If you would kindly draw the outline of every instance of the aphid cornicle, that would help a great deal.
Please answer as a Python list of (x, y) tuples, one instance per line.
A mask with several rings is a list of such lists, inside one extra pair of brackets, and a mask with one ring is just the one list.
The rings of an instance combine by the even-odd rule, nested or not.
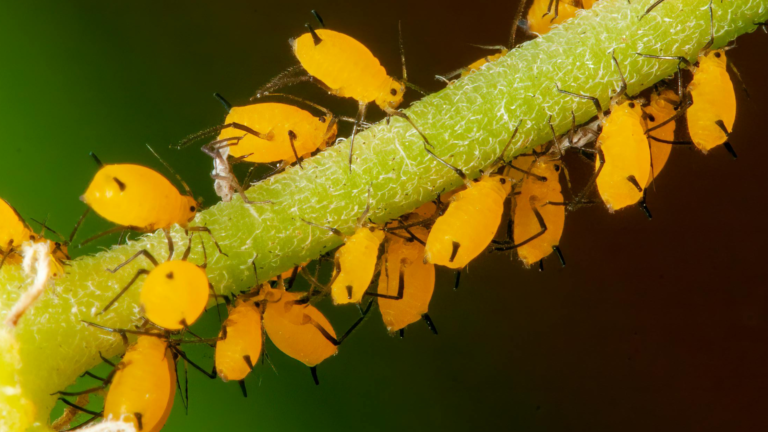
[(384, 323), (390, 333), (400, 331), (402, 336), (404, 328), (410, 324), (423, 319), (436, 335), (437, 331), (428, 314), (428, 309), (435, 285), (435, 272), (434, 265), (424, 262), (425, 249), (423, 243), (428, 237), (429, 233), (426, 228), (416, 226), (408, 230), (414, 238), (406, 239), (390, 235), (384, 263), (378, 282), (378, 303)]
[[(678, 56), (655, 55), (636, 53), (647, 58), (678, 61), (678, 74), (681, 75), (680, 64), (684, 64), (693, 71), (693, 79), (684, 93), (680, 88), (683, 106), (673, 118), (667, 121), (673, 121), (685, 112), (687, 119), (689, 134), (694, 145), (705, 153), (722, 144), (735, 159), (736, 153), (728, 141), (736, 116), (736, 99), (733, 84), (726, 69), (729, 64), (725, 54), (726, 48), (714, 50), (710, 49), (714, 42), (713, 16), (712, 1), (709, 7), (710, 21), (710, 40), (702, 49), (698, 56), (698, 66), (694, 67), (686, 57)], [(664, 122), (646, 131), (650, 134), (660, 127), (664, 127)], [(682, 87), (682, 79), (680, 75), (679, 82)]]
[[(285, 72), (263, 87), (252, 100), (277, 88), (303, 81), (312, 81), (318, 84), (332, 94), (358, 101), (358, 112), (350, 141), (349, 163), (351, 170), (354, 140), (358, 128), (364, 121), (368, 104), (375, 103), (389, 116), (396, 116), (407, 119), (406, 115), (395, 110), (403, 101), (406, 86), (415, 87), (407, 82), (401, 38), (400, 45), (403, 62), (403, 79), (399, 80), (389, 76), (378, 60), (367, 47), (348, 35), (324, 28), (315, 30), (307, 23), (308, 32), (290, 41), (294, 54), (301, 64)], [(317, 13), (313, 11), (321, 26), (325, 26)]]
[[(663, 169), (668, 159), (675, 141), (675, 121), (666, 124), (652, 133), (648, 135), (651, 151), (652, 168), (653, 172), (649, 178), (649, 184)], [(680, 101), (680, 99), (674, 91), (666, 89), (658, 93), (651, 94), (651, 100), (649, 105), (643, 108), (647, 125), (645, 129), (650, 129), (674, 116), (676, 112), (676, 108)]]
[[(476, 182), (470, 182), (463, 171), (449, 164), (430, 151), (425, 144), (424, 148), (431, 156), (457, 173), (465, 181), (466, 189), (454, 195), (446, 212), (436, 220), (427, 240), (425, 250), (425, 262), (436, 264), (455, 269), (462, 269), (472, 260), (488, 247), (497, 231), (503, 214), (504, 202), (511, 191), (512, 183), (507, 177), (491, 174), (496, 168), (496, 164)], [(516, 135), (519, 123), (499, 157), (497, 164), (504, 162), (504, 155)]]
[(128, 349), (117, 367), (104, 403), (104, 418), (117, 420), (133, 424), (138, 432), (159, 432), (167, 420), (172, 408), (176, 389), (176, 364), (166, 341), (158, 337), (142, 335)]
[[(147, 167), (131, 164), (103, 164), (94, 153), (90, 153), (100, 168), (85, 193), (79, 198), (90, 207), (81, 218), (81, 222), (91, 209), (110, 222), (120, 225), (85, 240), (82, 245), (107, 234), (124, 230), (132, 230), (140, 232), (152, 232), (160, 229), (165, 233), (169, 247), (169, 259), (173, 256), (174, 247), (170, 232), (171, 226), (178, 225), (188, 231), (209, 233), (219, 252), (223, 253), (207, 227), (188, 227), (189, 223), (194, 219), (199, 207), (187, 185), (182, 182), (187, 194), (183, 195), (162, 175)], [(168, 165), (160, 159), (169, 169)]]
[(512, 162), (515, 166), (526, 170), (519, 193), (516, 197), (516, 204), (514, 208), (513, 243), (493, 248), (497, 251), (516, 250), (519, 257), (527, 268), (545, 258), (555, 251), (564, 266), (564, 260), (559, 248), (559, 242), (563, 232), (565, 215), (565, 208), (559, 178), (562, 167), (560, 160), (543, 157), (534, 158), (527, 164), (529, 158), (523, 157)]
[(142, 249), (110, 272), (115, 273), (138, 257), (143, 256), (155, 266), (151, 271), (140, 269), (123, 289), (103, 308), (100, 314), (109, 309), (137, 280), (141, 275), (147, 275), (140, 293), (140, 303), (146, 318), (153, 323), (162, 328), (169, 330), (177, 330), (186, 329), (196, 321), (203, 312), (213, 289), (208, 280), (204, 267), (188, 262), (187, 259), (191, 251), (192, 237), (190, 237), (189, 244), (181, 260), (169, 260), (160, 264), (149, 251)]
[(247, 395), (243, 381), (253, 368), (262, 351), (263, 342), (262, 325), (262, 314), (259, 308), (252, 302), (237, 300), (234, 307), (230, 309), (228, 318), (224, 322), (219, 336), (221, 340), (216, 343), (215, 360), (217, 372), (223, 381), (240, 381), (244, 395)]
[(648, 184), (650, 174), (651, 158), (648, 140), (645, 135), (645, 126), (642, 109), (639, 104), (631, 100), (620, 101), (626, 90), (626, 82), (616, 59), (612, 54), (612, 59), (618, 70), (622, 83), (620, 89), (611, 99), (610, 116), (605, 118), (599, 100), (595, 97), (564, 91), (556, 84), (557, 90), (561, 93), (592, 101), (603, 124), (603, 128), (596, 144), (597, 159), (593, 178), (571, 207), (577, 206), (591, 189), (592, 184), (596, 184), (603, 201), (611, 212), (639, 202), (643, 209), (650, 218), (645, 202), (644, 186)]
[[(318, 117), (299, 107), (283, 103), (271, 102), (259, 103), (241, 107), (234, 107), (218, 93), (214, 94), (222, 103), (228, 113), (223, 125), (210, 128), (189, 136), (173, 147), (182, 148), (199, 139), (219, 133), (218, 139), (202, 147), (203, 151), (214, 159), (221, 166), (228, 166), (227, 156), (232, 156), (234, 160), (255, 163), (281, 162), (273, 172), (277, 172), (296, 160), (301, 168), (301, 159), (318, 149), (323, 149), (335, 139), (337, 131), (337, 119), (329, 110), (303, 99), (289, 95), (275, 94), (267, 95), (291, 99), (321, 111), (322, 115)], [(243, 189), (234, 178), (221, 178), (221, 173), (211, 175), (217, 180), (229, 181), (246, 203), (251, 203), (243, 193)], [(247, 189), (249, 179), (245, 185)]]

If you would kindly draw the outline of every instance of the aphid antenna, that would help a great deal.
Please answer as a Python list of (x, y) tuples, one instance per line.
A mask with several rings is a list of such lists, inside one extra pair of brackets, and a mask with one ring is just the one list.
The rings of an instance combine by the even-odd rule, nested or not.
[(559, 143), (557, 135), (552, 122), (552, 114), (550, 114), (548, 118), (548, 125), (553, 136), (553, 138), (552, 142), (554, 146), (557, 150), (559, 155), (558, 158), (561, 159), (563, 158), (563, 153)]
[(418, 86), (413, 84), (408, 81), (406, 65), (405, 58), (404, 46), (402, 34), (401, 21), (398, 21), (398, 28), (399, 46), (401, 59), (402, 71), (402, 78), (403, 84), (407, 87), (412, 89), (426, 96), (432, 93)]
[(213, 95), (224, 107), (228, 114), (229, 113), (230, 113), (233, 107), (231, 103), (224, 98), (220, 93), (216, 92)]
[(30, 218), (32, 221), (40, 225), (41, 225), (41, 232), (40, 236), (42, 237), (45, 233), (46, 230), (49, 231), (61, 239), (63, 244), (68, 245), (67, 239), (64, 236), (52, 229), (48, 226), (46, 224), (49, 217), (47, 215), (46, 217), (42, 222), (37, 220), (33, 218)]
[(367, 189), (367, 198), (366, 207), (358, 218), (357, 221), (357, 226), (362, 226), (363, 223), (370, 213), (371, 207), (372, 182), (370, 183)]
[(514, 48), (515, 44), (515, 40), (517, 29), (518, 27), (527, 3), (527, 0), (520, 0), (513, 22), (509, 40), (508, 48), (510, 49)]
[(714, 43), (714, 32), (713, 13), (712, 0), (710, 0), (710, 2), (708, 6), (709, 11), (710, 23), (710, 39), (707, 43), (702, 49), (702, 51), (707, 51), (711, 48)]
[(647, 15), (655, 8), (665, 1), (666, 0), (658, 0), (655, 2), (647, 8), (643, 14), (639, 17), (638, 21), (642, 20), (646, 15)]
[(146, 144), (147, 147), (162, 164), (174, 175), (184, 188), (188, 196), (194, 198), (194, 194), (193, 193), (187, 184), (176, 171), (155, 152), (149, 144)]
[(618, 91), (611, 99), (611, 104), (616, 103), (620, 98), (624, 96), (627, 90), (627, 84), (623, 73), (615, 56), (615, 50), (611, 50), (611, 56), (612, 60), (618, 70), (621, 81), (621, 85)]
[[(743, 80), (738, 70), (732, 61), (728, 57), (726, 60), (726, 64), (732, 71), (740, 83), (745, 94), (747, 99), (751, 99), (751, 96), (744, 81)], [(724, 47), (723, 50), (730, 49), (732, 47)]]
[(522, 118), (517, 124), (512, 134), (506, 144), (502, 150), (494, 163), (489, 170), (489, 172), (493, 172), (499, 167), (508, 163), (505, 158), (505, 154), (511, 145), (518, 132), (519, 128), (522, 123)]
[(595, 107), (597, 112), (597, 115), (601, 122), (604, 121), (605, 118), (602, 107), (598, 98), (591, 96), (575, 93), (564, 90), (562, 90), (557, 82), (554, 83), (558, 92), (569, 95), (575, 97), (591, 101)]
[(327, 230), (328, 231), (335, 235), (342, 237), (344, 237), (344, 234), (339, 230), (335, 228), (329, 226), (325, 226), (313, 223), (306, 220), (302, 218), (299, 218), (300, 220), (308, 225)]
[(500, 45), (482, 45), (469, 43), (467, 45), (483, 49), (492, 50), (506, 50), (507, 48), (506, 46)]
[(325, 28), (324, 20), (322, 18), (319, 13), (315, 10), (311, 10), (312, 15), (313, 15), (320, 25), (321, 28)]

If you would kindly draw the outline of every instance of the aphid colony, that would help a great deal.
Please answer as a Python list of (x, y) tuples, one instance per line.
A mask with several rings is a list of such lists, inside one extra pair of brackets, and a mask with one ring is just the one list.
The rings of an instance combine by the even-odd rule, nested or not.
[[(43, 279), (54, 279), (62, 274), (69, 259), (67, 248), (90, 209), (117, 226), (84, 242), (118, 231), (165, 232), (168, 241), (169, 257), (163, 262), (144, 249), (109, 271), (113, 273), (135, 260), (144, 258), (152, 267), (139, 269), (127, 285), (93, 317), (111, 309), (129, 289), (139, 285), (143, 320), (135, 329), (112, 329), (90, 321), (83, 324), (119, 334), (128, 348), (121, 361), (113, 369), (97, 388), (76, 392), (59, 392), (64, 403), (92, 416), (80, 427), (101, 417), (131, 422), (139, 431), (160, 431), (168, 417), (179, 384), (175, 363), (180, 359), (209, 377), (238, 382), (246, 396), (245, 377), (265, 358), (264, 341), (267, 336), (281, 351), (309, 367), (315, 383), (319, 384), (317, 365), (338, 352), (339, 346), (366, 317), (376, 301), (387, 331), (403, 335), (407, 326), (422, 319), (434, 334), (438, 331), (427, 311), (435, 286), (435, 264), (456, 270), (456, 289), (461, 271), (484, 251), (516, 253), (526, 267), (539, 263), (554, 252), (564, 267), (565, 261), (559, 246), (567, 213), (594, 202), (593, 188), (611, 212), (636, 204), (651, 216), (645, 204), (646, 189), (661, 172), (674, 145), (693, 145), (706, 152), (722, 144), (735, 156), (727, 140), (735, 120), (735, 94), (726, 69), (725, 49), (710, 51), (714, 38), (700, 52), (697, 67), (674, 53), (637, 53), (651, 61), (677, 60), (693, 71), (693, 79), (685, 89), (681, 70), (676, 91), (656, 86), (648, 101), (627, 97), (621, 65), (612, 57), (620, 90), (612, 97), (608, 115), (595, 97), (551, 84), (567, 99), (587, 99), (596, 106), (598, 122), (594, 129), (581, 129), (590, 137), (577, 146), (575, 122), (571, 131), (522, 156), (508, 160), (506, 152), (515, 141), (520, 123), (510, 129), (508, 142), (495, 161), (477, 180), (471, 181), (463, 171), (440, 157), (420, 130), (426, 154), (461, 178), (464, 185), (396, 220), (378, 226), (368, 220), (372, 188), (368, 193), (369, 205), (359, 217), (356, 231), (347, 236), (336, 228), (305, 220), (307, 226), (345, 238), (333, 257), (322, 256), (313, 273), (303, 264), (268, 282), (260, 280), (253, 264), (255, 281), (251, 289), (231, 298), (217, 295), (206, 274), (207, 256), (201, 239), (204, 263), (189, 263), (195, 233), (213, 235), (206, 227), (190, 226), (200, 206), (184, 182), (185, 195), (160, 173), (136, 164), (104, 164), (93, 154), (99, 168), (81, 200), (89, 206), (67, 241), (54, 242), (34, 233), (12, 206), (0, 199), (0, 266), (19, 265), (29, 258), (25, 249), (42, 244), (48, 261)], [(214, 160), (215, 191), (227, 202), (237, 192), (248, 205), (268, 205), (249, 201), (244, 192), (252, 183), (253, 169), (241, 183), (230, 168), (233, 163), (279, 163), (271, 175), (334, 142), (338, 119), (354, 122), (351, 140), (365, 124), (366, 106), (373, 101), (388, 115), (410, 119), (398, 110), (408, 83), (404, 69), (402, 80), (391, 78), (368, 49), (348, 35), (307, 25), (308, 32), (291, 42), (300, 65), (277, 77), (258, 92), (255, 104), (235, 108), (217, 93), (228, 114), (223, 124), (189, 136), (175, 147), (218, 134), (215, 140), (202, 147)], [(358, 113), (355, 119), (344, 118), (302, 98), (269, 92), (300, 81), (314, 82), (333, 94), (358, 101)], [(593, 2), (563, 3), (534, 0), (527, 19), (529, 30), (542, 33)], [(595, 165), (590, 182), (578, 193), (565, 200), (559, 177), (567, 172), (563, 155), (573, 150)], [(356, 304), (361, 316), (340, 338), (315, 303), (328, 295), (336, 305)], [(218, 336), (204, 339), (190, 331), (211, 300), (223, 299), (229, 307)], [(189, 342), (207, 344), (215, 349), (214, 366), (210, 371), (190, 361), (181, 347)], [(107, 389), (103, 412), (94, 412), (64, 398), (99, 392)], [(189, 241), (181, 257), (174, 260), (174, 244), (168, 231), (176, 224), (188, 231)], [(511, 45), (442, 79), (467, 75), (505, 54), (514, 44), (514, 27)], [(686, 114), (691, 142), (676, 140), (675, 118)], [(333, 273), (327, 284), (319, 280), (319, 268), (323, 261), (333, 261)], [(299, 272), (310, 286), (308, 292), (291, 291)], [(508, 221), (506, 237), (496, 239), (499, 226)], [(9, 324), (15, 325), (29, 301)], [(267, 97), (292, 103), (262, 102)], [(353, 149), (350, 145), (349, 164), (354, 165)], [(318, 111), (318, 116), (293, 104)], [(594, 148), (586, 148), (583, 143), (593, 141)]]

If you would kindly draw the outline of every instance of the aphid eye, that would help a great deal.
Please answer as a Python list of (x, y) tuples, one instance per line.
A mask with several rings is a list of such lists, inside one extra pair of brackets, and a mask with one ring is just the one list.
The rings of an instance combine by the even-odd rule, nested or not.
[(321, 116), (320, 118), (319, 116), (319, 120), (321, 123), (325, 123), (326, 122), (326, 118), (325, 116)]
[(557, 172), (559, 172), (561, 168), (559, 165), (554, 165), (554, 170)]
[(721, 57), (721, 53), (719, 52), (717, 52), (714, 54), (716, 58), (720, 58)]
[(191, 206), (190, 209), (191, 212), (195, 212), (196, 211), (196, 207), (195, 206)]
[(35, 236), (31, 235), (29, 236), (29, 240), (33, 241), (35, 240)]
[(506, 184), (506, 179), (504, 178), (500, 178), (500, 184), (502, 185)]
[(635, 104), (634, 102), (630, 102), (629, 104), (629, 108), (633, 109), (635, 108)]
[(648, 114), (648, 119), (652, 122), (656, 122), (656, 121), (655, 117), (651, 114)]
[(396, 96), (397, 94), (397, 90), (393, 88), (394, 89), (390, 89), (390, 93), (392, 96)]

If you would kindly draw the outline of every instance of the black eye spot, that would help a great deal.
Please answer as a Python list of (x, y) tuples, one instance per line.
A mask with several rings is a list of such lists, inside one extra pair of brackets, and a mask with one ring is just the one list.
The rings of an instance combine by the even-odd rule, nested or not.
[(557, 172), (559, 172), (561, 168), (560, 165), (554, 165), (554, 170)]
[(630, 102), (629, 104), (629, 108), (630, 108), (634, 109), (636, 105), (635, 104), (634, 102)]
[(325, 116), (321, 116), (320, 118), (319, 116), (319, 120), (321, 123), (325, 123), (327, 119), (326, 118)]
[(501, 178), (500, 180), (500, 184), (502, 185), (506, 184), (506, 180), (505, 178)]
[(390, 93), (392, 96), (396, 96), (398, 92), (397, 91), (397, 90), (393, 88), (394, 89), (390, 89)]
[(651, 115), (653, 114), (648, 114), (648, 119), (652, 122), (656, 122), (655, 116)]
[(196, 211), (196, 207), (195, 206), (191, 206), (190, 209), (191, 212), (195, 212)]
[(30, 235), (29, 238), (29, 240), (33, 241), (35, 240), (35, 236), (34, 235)]
[(721, 53), (719, 52), (717, 52), (714, 54), (716, 58), (720, 58), (721, 57)]

